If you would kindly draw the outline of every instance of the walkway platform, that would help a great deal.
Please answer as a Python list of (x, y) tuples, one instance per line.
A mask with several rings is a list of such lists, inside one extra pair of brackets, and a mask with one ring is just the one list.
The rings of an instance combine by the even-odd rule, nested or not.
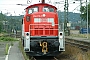
[(24, 58), (21, 51), (20, 52), (19, 45), (19, 41), (15, 41), (13, 47), (12, 45), (8, 56), (8, 60), (24, 60)]

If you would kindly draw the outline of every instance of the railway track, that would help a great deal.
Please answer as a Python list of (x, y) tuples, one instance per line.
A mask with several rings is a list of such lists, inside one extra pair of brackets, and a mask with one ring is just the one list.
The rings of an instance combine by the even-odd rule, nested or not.
[(83, 49), (81, 50), (88, 52), (86, 51), (90, 50), (90, 42), (86, 42), (82, 40), (78, 40), (66, 38), (65, 41), (66, 44), (69, 44), (75, 47), (77, 47), (81, 49)]
[[(83, 50), (81, 51), (88, 52), (86, 51), (90, 50), (90, 42), (86, 41), (81, 40), (83, 39), (79, 40), (75, 39), (65, 38), (65, 41), (66, 45), (69, 44), (72, 46), (77, 47), (81, 49)], [(32, 59), (30, 56), (29, 60), (60, 60), (64, 59), (65, 57), (59, 59), (55, 57), (51, 58), (47, 59), (49, 58), (45, 59), (47, 58), (43, 58), (39, 59), (41, 58), (36, 58), (32, 57)], [(20, 38), (21, 37), (19, 32), (18, 34), (17, 32), (16, 38)], [(14, 37), (16, 36), (13, 34), (9, 35), (5, 35), (7, 36)], [(67, 58), (65, 59), (69, 60), (69, 58)], [(67, 57), (68, 57), (68, 56), (67, 55)]]

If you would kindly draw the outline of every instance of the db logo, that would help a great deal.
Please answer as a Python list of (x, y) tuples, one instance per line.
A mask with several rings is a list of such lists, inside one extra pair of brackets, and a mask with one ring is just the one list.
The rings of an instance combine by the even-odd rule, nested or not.
[(41, 22), (47, 22), (47, 18), (41, 18)]

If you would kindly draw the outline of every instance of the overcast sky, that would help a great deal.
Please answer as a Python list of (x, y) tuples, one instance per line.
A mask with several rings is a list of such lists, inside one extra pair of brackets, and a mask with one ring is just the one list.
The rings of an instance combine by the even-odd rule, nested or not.
[[(20, 5), (16, 5), (16, 4), (27, 4), (27, 0), (0, 0), (0, 13), (2, 11), (3, 13), (7, 13), (8, 12), (8, 15), (12, 14), (12, 15), (19, 15), (19, 14), (23, 14), (24, 10), (27, 6), (20, 6)], [(79, 8), (80, 6), (79, 6), (80, 4), (79, 4), (80, 2), (74, 1), (74, 0), (69, 0), (69, 8), (68, 9), (69, 9), (69, 12), (72, 12), (73, 11), (73, 12), (79, 12)], [(51, 0), (51, 3), (50, 4), (55, 5), (54, 2), (60, 2), (60, 4), (56, 4), (56, 6), (59, 10), (64, 11), (64, 0), (61, 0), (59, 1), (59, 0)], [(30, 0), (31, 1), (31, 4), (39, 3), (39, 0), (32, 0), (32, 1)], [(45, 0), (46, 2), (49, 2), (50, 0)], [(75, 2), (75, 4), (72, 3)], [(28, 4), (29, 5), (29, 4)], [(76, 7), (77, 7), (77, 8)], [(76, 8), (76, 9), (75, 9)]]

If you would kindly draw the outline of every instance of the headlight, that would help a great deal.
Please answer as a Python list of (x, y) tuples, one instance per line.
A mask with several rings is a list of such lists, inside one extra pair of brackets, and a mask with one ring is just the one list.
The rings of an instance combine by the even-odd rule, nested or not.
[(26, 36), (29, 36), (29, 33), (26, 33)]
[(29, 36), (26, 36), (26, 40), (29, 40)]
[(59, 34), (60, 39), (64, 38), (63, 37), (63, 33), (61, 31)]

